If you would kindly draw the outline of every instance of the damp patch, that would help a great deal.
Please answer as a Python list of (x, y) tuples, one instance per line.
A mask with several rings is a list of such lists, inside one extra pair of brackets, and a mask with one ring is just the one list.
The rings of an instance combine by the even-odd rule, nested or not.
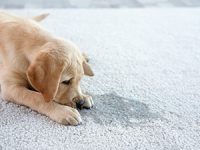
[(99, 95), (93, 96), (94, 102), (95, 103), (94, 107), (89, 110), (81, 110), (80, 113), (84, 120), (91, 119), (96, 123), (98, 124), (109, 125), (117, 125), (119, 124), (123, 126), (131, 126), (139, 124), (148, 122), (152, 120), (160, 119), (162, 118), (159, 113), (151, 112), (151, 111), (147, 104), (141, 102), (130, 98), (127, 98), (119, 96), (115, 93), (108, 93), (110, 94)]

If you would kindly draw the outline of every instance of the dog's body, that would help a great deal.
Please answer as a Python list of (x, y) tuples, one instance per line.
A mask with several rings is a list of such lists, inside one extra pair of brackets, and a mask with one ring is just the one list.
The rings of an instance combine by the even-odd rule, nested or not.
[[(72, 43), (63, 39), (55, 37), (39, 26), (39, 24), (35, 21), (40, 21), (48, 15), (42, 15), (31, 18), (33, 19), (24, 18), (1, 12), (0, 15), (0, 55), (2, 63), (1, 67), (1, 89), (3, 99), (9, 100), (19, 104), (25, 105), (38, 112), (48, 116), (52, 119), (60, 123), (65, 124), (76, 125), (80, 123), (81, 119), (80, 115), (76, 109), (74, 109), (75, 103), (82, 99), (85, 99), (84, 107), (92, 108), (93, 102), (92, 97), (82, 94), (80, 87), (80, 80), (84, 74), (92, 77), (93, 73), (85, 59), (80, 53), (78, 48)], [(60, 105), (62, 104), (68, 105), (69, 106)]]

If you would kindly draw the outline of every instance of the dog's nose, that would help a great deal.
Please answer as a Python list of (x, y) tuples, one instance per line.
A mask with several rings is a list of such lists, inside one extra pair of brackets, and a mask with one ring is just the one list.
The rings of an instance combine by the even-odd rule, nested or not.
[(85, 101), (83, 99), (79, 100), (76, 104), (76, 107), (79, 109), (81, 109), (83, 104), (84, 104)]

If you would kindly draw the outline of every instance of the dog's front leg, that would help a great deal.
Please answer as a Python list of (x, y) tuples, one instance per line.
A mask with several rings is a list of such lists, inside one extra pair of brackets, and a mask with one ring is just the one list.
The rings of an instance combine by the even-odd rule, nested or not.
[(48, 102), (45, 102), (43, 97), (41, 93), (29, 90), (25, 87), (16, 85), (9, 85), (3, 84), (1, 88), (2, 88), (2, 96), (3, 98), (19, 104), (27, 106), (36, 111), (49, 117), (53, 120), (59, 123), (67, 125), (77, 125), (81, 123), (81, 118), (79, 112), (75, 109), (68, 106), (64, 106), (56, 103), (52, 101)]

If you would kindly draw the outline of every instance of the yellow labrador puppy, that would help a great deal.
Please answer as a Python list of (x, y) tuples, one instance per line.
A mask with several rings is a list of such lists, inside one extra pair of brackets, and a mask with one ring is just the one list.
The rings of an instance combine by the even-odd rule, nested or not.
[(3, 12), (0, 12), (0, 55), (2, 63), (1, 67), (1, 78), (0, 82), (1, 86), (2, 98), (19, 104), (27, 106), (36, 111), (49, 117), (56, 122), (68, 125), (78, 125), (82, 121), (79, 112), (74, 108), (76, 103), (80, 103), (80, 100), (84, 100), (82, 107), (89, 108), (93, 106), (93, 101), (91, 97), (82, 93), (80, 86), (80, 81), (84, 74), (89, 76), (93, 76), (93, 72), (90, 67), (85, 58), (80, 52), (78, 48), (72, 42), (53, 36), (41, 27), (37, 22), (42, 20), (48, 16), (45, 14), (31, 18), (24, 18)]

